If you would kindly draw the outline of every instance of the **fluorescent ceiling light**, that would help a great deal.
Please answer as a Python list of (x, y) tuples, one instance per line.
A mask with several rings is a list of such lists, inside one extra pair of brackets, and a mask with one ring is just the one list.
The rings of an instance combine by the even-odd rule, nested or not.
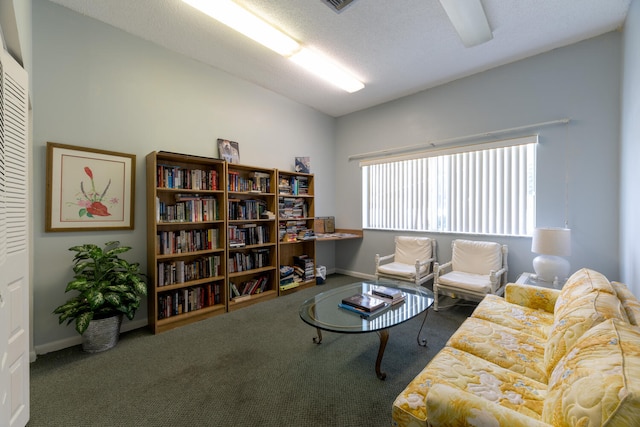
[(304, 48), (290, 57), (291, 60), (321, 78), (350, 93), (356, 92), (364, 88), (364, 84), (336, 65), (321, 55), (306, 48)]
[(215, 19), (248, 37), (283, 56), (288, 56), (300, 49), (299, 43), (287, 35), (276, 29), (264, 21), (239, 6), (233, 2), (228, 0), (182, 0), (186, 3)]
[(352, 93), (364, 88), (364, 84), (340, 68), (327, 58), (301, 47), (299, 43), (287, 35), (274, 28), (269, 24), (229, 0), (184, 0), (182, 1), (237, 31), (298, 64), (320, 77), (350, 93)]
[(460, 37), (463, 43), (467, 47), (471, 47), (491, 40), (493, 36), (480, 0), (440, 0), (440, 2)]

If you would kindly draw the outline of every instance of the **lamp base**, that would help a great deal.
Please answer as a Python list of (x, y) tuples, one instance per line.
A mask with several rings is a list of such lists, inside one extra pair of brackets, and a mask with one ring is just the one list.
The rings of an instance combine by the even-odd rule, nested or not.
[(570, 264), (566, 259), (552, 255), (540, 255), (533, 259), (533, 268), (538, 278), (543, 281), (552, 283), (558, 281), (564, 280), (569, 277), (570, 269)]

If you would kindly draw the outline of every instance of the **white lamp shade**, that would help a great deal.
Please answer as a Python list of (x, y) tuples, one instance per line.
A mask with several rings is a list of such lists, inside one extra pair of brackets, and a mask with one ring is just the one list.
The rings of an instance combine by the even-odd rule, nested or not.
[(532, 241), (532, 252), (541, 254), (533, 260), (533, 266), (537, 276), (541, 279), (548, 282), (554, 282), (566, 279), (570, 271), (570, 263), (562, 257), (571, 255), (571, 240), (570, 229), (564, 228), (558, 228), (547, 227), (543, 228), (535, 228)]
[(571, 230), (567, 228), (561, 228), (546, 227), (542, 228), (535, 228), (532, 241), (532, 252), (540, 254), (560, 256), (571, 256)]

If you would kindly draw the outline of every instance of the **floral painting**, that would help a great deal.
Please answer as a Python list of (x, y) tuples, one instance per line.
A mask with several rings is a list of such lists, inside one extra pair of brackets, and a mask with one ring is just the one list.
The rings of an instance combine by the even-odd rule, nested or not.
[(133, 206), (135, 167), (135, 155), (65, 145), (53, 143), (47, 143), (47, 218), (46, 231), (69, 231), (107, 229), (133, 229)]

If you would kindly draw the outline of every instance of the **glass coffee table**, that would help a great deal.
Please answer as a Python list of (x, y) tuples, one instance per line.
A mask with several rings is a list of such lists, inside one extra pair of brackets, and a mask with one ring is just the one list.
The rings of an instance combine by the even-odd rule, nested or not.
[[(405, 282), (379, 281), (363, 281), (347, 285), (321, 293), (303, 302), (299, 309), (299, 314), (302, 320), (317, 329), (317, 337), (312, 338), (316, 344), (320, 344), (322, 340), (322, 330), (339, 333), (364, 333), (377, 332), (380, 338), (380, 343), (375, 368), (378, 378), (383, 380), (387, 377), (380, 367), (389, 335), (389, 328), (407, 321), (425, 312), (425, 316), (417, 336), (418, 345), (426, 346), (426, 339), (421, 339), (420, 335), (428, 314), (428, 310), (433, 304), (434, 300), (432, 292), (426, 288)], [(376, 285), (380, 285), (401, 290), (405, 295), (405, 300), (369, 317), (364, 317), (339, 307), (342, 299), (358, 293), (369, 294)]]

